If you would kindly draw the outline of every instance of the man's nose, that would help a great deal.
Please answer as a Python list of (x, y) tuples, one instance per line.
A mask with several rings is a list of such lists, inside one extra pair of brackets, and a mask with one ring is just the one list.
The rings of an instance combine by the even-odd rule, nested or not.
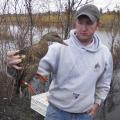
[(87, 28), (86, 24), (82, 24), (81, 28), (84, 32), (85, 30), (86, 32)]

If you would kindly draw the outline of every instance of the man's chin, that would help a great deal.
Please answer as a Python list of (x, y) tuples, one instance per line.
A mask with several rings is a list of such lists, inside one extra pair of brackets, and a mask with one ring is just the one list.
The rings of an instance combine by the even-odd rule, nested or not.
[(80, 40), (79, 41), (83, 42), (87, 42), (91, 41), (92, 36), (91, 38), (91, 36), (87, 36), (86, 34), (86, 36), (82, 35), (76, 37)]
[(82, 42), (83, 40), (83, 42), (87, 42), (91, 40), (89, 37), (81, 37), (78, 39)]

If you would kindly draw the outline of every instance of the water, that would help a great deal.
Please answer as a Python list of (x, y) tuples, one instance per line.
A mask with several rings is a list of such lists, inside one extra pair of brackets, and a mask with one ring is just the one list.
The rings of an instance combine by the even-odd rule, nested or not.
[[(105, 44), (110, 50), (110, 48), (112, 41), (112, 34), (109, 32), (101, 31), (97, 31), (96, 34), (98, 35), (104, 45)], [(117, 34), (115, 38), (115, 44), (119, 44), (118, 43), (120, 40), (120, 34)]]
[[(33, 43), (36, 43), (40, 40), (41, 36), (42, 36), (50, 31), (51, 31), (55, 32), (53, 31), (57, 32), (61, 37), (62, 35), (62, 29), (57, 29), (56, 27), (46, 28), (42, 28), (40, 29), (36, 27), (34, 27), (33, 30)], [(104, 44), (109, 48), (110, 48), (111, 40), (112, 40), (111, 33), (109, 32), (101, 31), (97, 31), (96, 33), (99, 37), (103, 43)], [(15, 36), (20, 35), (21, 34), (20, 29), (19, 27), (15, 26), (10, 26), (10, 30), (12, 35)], [(119, 34), (116, 38), (117, 42), (120, 38)], [(28, 38), (26, 39), (30, 39), (29, 38), (27, 35)]]
[[(42, 36), (50, 31), (54, 31), (52, 32), (56, 31), (61, 37), (62, 35), (62, 29), (58, 29), (54, 27), (48, 28), (40, 28), (34, 27), (33, 30), (33, 44), (38, 43), (40, 41), (41, 37)], [(7, 42), (3, 40), (1, 41), (0, 42), (0, 64), (1, 62), (1, 57), (5, 55), (3, 54), (7, 54), (5, 53), (10, 50), (14, 50), (18, 49), (16, 42), (17, 41), (13, 41), (7, 40)], [(110, 49), (112, 37), (111, 38), (111, 33), (103, 31), (97, 31), (96, 33), (101, 40), (103, 44), (104, 44)], [(11, 26), (13, 25), (9, 26), (9, 30), (12, 36), (14, 36), (15, 40), (19, 40), (23, 39), (20, 37), (23, 36), (25, 33), (25, 29), (23, 32), (22, 28), (21, 28), (17, 26)], [(26, 46), (29, 46), (30, 44), (30, 39), (29, 41), (30, 35), (29, 37), (29, 32), (26, 34), (25, 41)], [(116, 37), (116, 41), (119, 41), (120, 40), (120, 36), (119, 35)]]
[[(56, 32), (61, 35), (62, 33), (62, 29), (57, 29), (56, 27), (44, 28), (46, 27), (42, 28), (33, 27), (33, 32), (32, 30), (33, 38), (33, 43), (35, 43), (39, 42), (39, 41), (41, 37), (42, 36), (51, 31), (54, 32)], [(22, 30), (20, 27), (16, 26), (10, 26), (10, 28), (9, 28), (11, 32), (12, 35), (15, 36), (19, 36), (23, 33), (21, 32)], [(26, 34), (26, 36), (27, 38), (25, 39), (29, 39), (29, 31), (27, 36)]]

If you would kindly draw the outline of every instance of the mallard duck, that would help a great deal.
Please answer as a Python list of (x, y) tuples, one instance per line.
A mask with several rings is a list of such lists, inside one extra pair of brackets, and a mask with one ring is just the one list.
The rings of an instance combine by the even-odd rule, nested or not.
[[(57, 42), (64, 45), (68, 45), (65, 43), (64, 43), (60, 36), (55, 32), (50, 32), (46, 34), (45, 34), (38, 43), (28, 47), (26, 47), (16, 53), (17, 54), (21, 55), (25, 55), (25, 58), (22, 59), (22, 62), (18, 65), (22, 66), (23, 69), (19, 71), (17, 71), (16, 84), (17, 82), (17, 91), (19, 94), (20, 90), (19, 88), (22, 86), (23, 89), (27, 87), (32, 92), (30, 93), (35, 94), (35, 89), (34, 91), (31, 85), (32, 84), (29, 84), (35, 75), (38, 67), (38, 64), (41, 58), (44, 57), (48, 50), (48, 47), (51, 42)], [(44, 81), (44, 80), (48, 79), (45, 77), (40, 75), (36, 75), (36, 77)], [(44, 85), (43, 81), (41, 84)], [(42, 85), (41, 88), (42, 90)]]

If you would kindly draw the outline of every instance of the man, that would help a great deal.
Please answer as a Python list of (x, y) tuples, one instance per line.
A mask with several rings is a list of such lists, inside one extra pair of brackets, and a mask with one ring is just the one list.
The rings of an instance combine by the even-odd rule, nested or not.
[[(112, 58), (111, 54), (106, 46), (101, 43), (99, 38), (96, 36), (95, 32), (99, 26), (100, 13), (97, 7), (93, 5), (85, 5), (78, 10), (76, 17), (76, 23), (75, 30), (70, 31), (70, 38), (64, 41), (69, 45), (66, 46), (56, 43), (50, 46), (49, 50), (45, 57), (41, 60), (39, 64), (37, 73), (43, 75), (48, 75), (51, 71), (53, 74), (53, 79), (50, 86), (49, 90), (48, 99), (49, 105), (47, 111), (45, 120), (92, 120), (99, 106), (105, 99), (109, 91), (112, 74)], [(17, 64), (11, 60), (12, 66)]]

